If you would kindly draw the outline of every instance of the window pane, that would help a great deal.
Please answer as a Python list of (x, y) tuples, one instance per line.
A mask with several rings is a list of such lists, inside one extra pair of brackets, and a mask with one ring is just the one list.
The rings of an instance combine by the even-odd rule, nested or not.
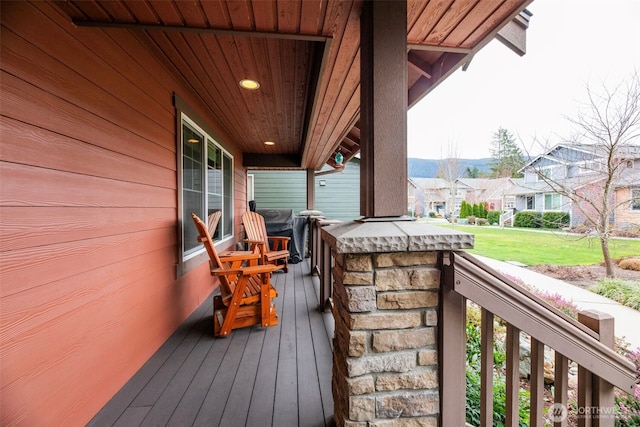
[(631, 198), (632, 196), (631, 205), (631, 209), (634, 210), (640, 210), (640, 189), (632, 189), (631, 192)]
[(183, 207), (183, 218), (185, 223), (183, 227), (183, 238), (184, 252), (187, 253), (202, 246), (197, 240), (197, 232), (195, 228), (189, 225), (188, 221), (191, 217), (192, 212), (202, 217), (203, 182), (202, 181), (203, 172), (202, 157), (203, 144), (204, 136), (183, 121), (182, 131), (183, 137), (182, 147), (183, 151), (183, 186), (182, 191)]
[(560, 194), (545, 194), (544, 203), (545, 207), (545, 210), (560, 210), (561, 206), (561, 198)]
[(224, 205), (223, 217), (224, 231), (224, 236), (230, 236), (233, 232), (232, 227), (233, 223), (232, 221), (233, 215), (232, 211), (233, 207), (232, 201), (233, 193), (233, 170), (232, 159), (226, 153), (223, 157), (224, 187)]
[[(222, 177), (221, 149), (214, 144), (211, 140), (208, 140), (207, 163), (207, 183), (208, 187), (207, 192), (207, 215), (210, 215), (215, 212), (222, 210), (222, 196), (221, 192), (223, 175)], [(220, 240), (221, 236), (221, 228), (219, 225), (213, 237), (214, 241)]]

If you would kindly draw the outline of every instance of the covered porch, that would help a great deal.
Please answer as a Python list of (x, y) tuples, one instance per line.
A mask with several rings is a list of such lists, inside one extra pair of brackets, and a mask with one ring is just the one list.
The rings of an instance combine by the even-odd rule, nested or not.
[(280, 325), (263, 329), (258, 326), (235, 330), (229, 338), (213, 337), (212, 297), (207, 298), (200, 306), (107, 404), (97, 413), (87, 426), (153, 426), (162, 425), (185, 426), (197, 425), (216, 426), (244, 425), (249, 426), (318, 426), (331, 425), (333, 418), (333, 401), (331, 387), (333, 320), (331, 314), (318, 311), (319, 291), (319, 278), (310, 274), (309, 264), (306, 260), (297, 264), (291, 264), (288, 273), (280, 272), (273, 275), (272, 282), (280, 294), (275, 300), (280, 319)]

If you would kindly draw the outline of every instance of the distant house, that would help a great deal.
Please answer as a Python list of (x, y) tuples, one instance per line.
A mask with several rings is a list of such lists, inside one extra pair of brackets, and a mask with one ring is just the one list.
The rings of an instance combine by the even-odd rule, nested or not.
[(449, 213), (459, 207), (462, 200), (462, 193), (453, 195), (455, 184), (440, 178), (409, 178), (409, 211), (413, 211), (418, 216), (426, 216), (430, 212), (441, 214)]
[[(570, 213), (570, 227), (589, 224), (594, 216), (587, 203), (575, 203), (569, 198), (561, 194), (545, 177), (560, 184), (565, 188), (569, 188), (588, 199), (602, 196), (602, 174), (605, 169), (606, 154), (598, 146), (581, 144), (560, 144), (535, 158), (521, 169), (525, 177), (513, 181), (515, 186), (507, 192), (515, 198), (515, 210), (531, 210), (540, 212), (559, 211)], [(632, 194), (637, 194), (636, 189), (640, 180), (640, 146), (626, 146), (617, 151), (617, 157), (614, 161), (617, 166), (614, 185), (615, 192), (611, 196), (611, 204), (624, 200), (630, 200)], [(624, 203), (617, 208), (610, 221), (616, 227), (625, 224), (632, 224), (635, 219), (634, 204)], [(626, 204), (628, 211), (623, 211)]]
[(477, 203), (486, 203), (487, 210), (496, 210), (501, 211), (504, 209), (510, 209), (515, 207), (515, 197), (508, 192), (517, 185), (512, 178), (497, 178), (493, 179), (485, 178), (460, 178), (456, 180), (457, 188), (461, 191), (463, 199), (467, 202), (472, 204)]
[(621, 181), (615, 188), (615, 199), (616, 203), (615, 218), (615, 224), (617, 229), (630, 231), (635, 233), (640, 232), (640, 167), (626, 169)]

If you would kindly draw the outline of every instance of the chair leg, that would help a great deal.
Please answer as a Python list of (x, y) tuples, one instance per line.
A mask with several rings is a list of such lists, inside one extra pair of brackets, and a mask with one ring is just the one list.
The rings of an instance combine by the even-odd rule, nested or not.
[(270, 297), (270, 287), (269, 281), (270, 273), (261, 275), (261, 294), (260, 298), (261, 314), (261, 326), (266, 327), (270, 326), (270, 312), (271, 308)]
[(225, 316), (224, 317), (224, 322), (220, 331), (220, 336), (229, 336), (236, 318), (241, 301), (243, 295), (247, 284), (248, 277), (243, 275), (239, 279), (230, 302)]

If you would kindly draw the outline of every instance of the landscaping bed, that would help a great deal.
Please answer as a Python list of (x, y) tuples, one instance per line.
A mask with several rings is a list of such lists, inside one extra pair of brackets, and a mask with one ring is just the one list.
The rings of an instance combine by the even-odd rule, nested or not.
[[(566, 266), (545, 265), (529, 266), (527, 268), (550, 277), (558, 279), (579, 287), (587, 289), (592, 286), (597, 284), (600, 279), (606, 278), (606, 271), (603, 263), (594, 265)], [(614, 267), (614, 273), (616, 278), (624, 280), (640, 281), (640, 272), (631, 270), (622, 269), (616, 265)]]

